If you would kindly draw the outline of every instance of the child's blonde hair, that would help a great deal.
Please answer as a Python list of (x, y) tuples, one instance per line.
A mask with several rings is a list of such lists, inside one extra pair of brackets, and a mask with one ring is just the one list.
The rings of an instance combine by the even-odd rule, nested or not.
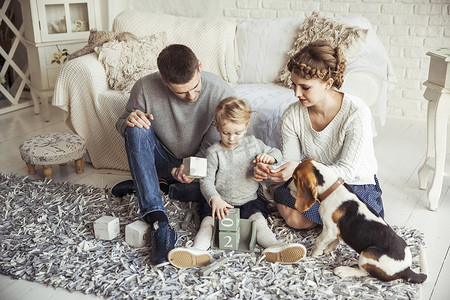
[(254, 112), (251, 107), (246, 100), (235, 98), (237, 97), (229, 97), (222, 100), (218, 104), (215, 109), (215, 121), (216, 127), (220, 127), (229, 122), (248, 125), (250, 121), (251, 115)]

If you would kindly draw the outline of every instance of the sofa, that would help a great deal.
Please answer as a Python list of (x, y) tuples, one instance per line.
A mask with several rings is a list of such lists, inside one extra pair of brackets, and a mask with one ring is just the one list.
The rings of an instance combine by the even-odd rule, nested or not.
[(117, 32), (130, 32), (139, 38), (138, 44), (133, 46), (115, 41), (97, 48), (95, 52), (69, 61), (62, 67), (56, 83), (52, 104), (67, 112), (66, 122), (71, 129), (86, 140), (88, 160), (97, 168), (128, 170), (128, 166), (123, 137), (115, 130), (115, 122), (122, 113), (127, 102), (130, 88), (136, 79), (156, 70), (156, 56), (165, 45), (179, 43), (189, 46), (202, 62), (204, 71), (216, 73), (233, 86), (237, 96), (246, 99), (259, 114), (251, 123), (251, 132), (270, 146), (276, 147), (280, 146), (279, 120), (286, 107), (297, 100), (289, 84), (289, 77), (285, 67), (290, 55), (298, 48), (314, 39), (324, 38), (344, 49), (348, 63), (341, 91), (359, 96), (371, 107), (374, 117), (383, 125), (388, 92), (395, 83), (395, 75), (388, 56), (369, 21), (362, 16), (352, 15), (328, 17), (316, 12), (306, 18), (253, 19), (238, 20), (210, 18), (192, 18), (158, 14), (142, 11), (124, 11), (114, 19), (112, 31)]

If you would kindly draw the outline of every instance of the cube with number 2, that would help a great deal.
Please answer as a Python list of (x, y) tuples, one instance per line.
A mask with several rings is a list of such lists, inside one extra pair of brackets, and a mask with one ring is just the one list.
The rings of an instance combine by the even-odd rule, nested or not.
[(240, 232), (239, 227), (237, 231), (219, 231), (219, 248), (225, 250), (238, 250), (239, 243), (240, 239)]

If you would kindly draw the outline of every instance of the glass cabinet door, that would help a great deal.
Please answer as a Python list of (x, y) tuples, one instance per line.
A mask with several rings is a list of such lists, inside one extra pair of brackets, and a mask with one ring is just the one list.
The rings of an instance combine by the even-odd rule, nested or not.
[(52, 0), (38, 1), (38, 13), (41, 30), (41, 34), (42, 42), (63, 40), (80, 39), (86, 39), (89, 35), (90, 26), (95, 27), (94, 14), (94, 7), (91, 0), (72, 1)]
[(71, 19), (71, 32), (85, 32), (89, 31), (89, 22), (88, 7), (87, 3), (72, 3), (74, 4), (69, 4), (69, 8)]

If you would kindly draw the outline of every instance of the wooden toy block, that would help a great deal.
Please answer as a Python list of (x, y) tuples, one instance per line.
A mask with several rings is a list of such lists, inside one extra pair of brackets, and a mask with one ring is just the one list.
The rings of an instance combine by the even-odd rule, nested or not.
[(202, 276), (206, 276), (217, 269), (223, 265), (228, 261), (228, 257), (224, 256), (210, 264), (200, 269), (199, 274)]
[(191, 156), (183, 159), (184, 170), (184, 174), (190, 177), (195, 178), (202, 178), (206, 176), (207, 172), (207, 159), (205, 158), (195, 157)]
[(93, 224), (94, 230), (94, 234), (96, 239), (109, 240), (116, 238), (120, 231), (119, 221), (119, 218), (111, 216), (103, 216), (96, 220)]
[(219, 221), (219, 231), (228, 231), (235, 232), (238, 230), (240, 221), (240, 212), (239, 208), (231, 208), (233, 209), (228, 209), (228, 213), (230, 214), (223, 219)]
[[(246, 219), (241, 219), (239, 229), (240, 236), (239, 243), (237, 251), (246, 252), (253, 252), (256, 244), (256, 232), (255, 221)], [(214, 223), (213, 233), (210, 245), (212, 249), (220, 249), (219, 244), (219, 223), (218, 219), (215, 219), (215, 225)]]
[(201, 222), (200, 217), (198, 213), (194, 212), (193, 215), (193, 222), (195, 226), (196, 227), (198, 228), (200, 226)]
[(138, 220), (128, 225), (125, 228), (125, 241), (130, 245), (138, 248), (143, 247), (149, 242), (148, 235), (150, 225), (145, 222)]
[(240, 239), (240, 232), (238, 227), (238, 230), (233, 232), (229, 231), (219, 231), (219, 248), (225, 250), (238, 250), (239, 243)]
[(183, 230), (187, 230), (189, 225), (190, 224), (194, 214), (192, 211), (188, 211), (185, 216), (182, 224), (181, 227)]

